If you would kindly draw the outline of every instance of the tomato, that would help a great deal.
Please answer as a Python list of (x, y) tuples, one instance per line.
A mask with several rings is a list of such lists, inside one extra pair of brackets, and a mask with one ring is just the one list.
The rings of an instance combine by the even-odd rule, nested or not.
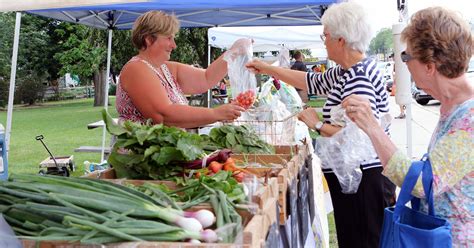
[(253, 90), (248, 90), (244, 92), (242, 92), (238, 95), (236, 99), (239, 105), (245, 108), (246, 109), (250, 108), (253, 104), (255, 100), (255, 94)]

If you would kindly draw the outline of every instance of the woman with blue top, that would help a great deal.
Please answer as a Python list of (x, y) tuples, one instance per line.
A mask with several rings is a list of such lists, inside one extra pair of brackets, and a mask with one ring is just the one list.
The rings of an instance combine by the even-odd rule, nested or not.
[[(353, 2), (345, 2), (333, 5), (326, 11), (321, 20), (324, 28), (321, 38), (324, 42), (329, 59), (335, 61), (338, 65), (327, 70), (323, 73), (303, 72), (271, 66), (257, 60), (251, 62), (246, 66), (255, 72), (269, 74), (286, 82), (298, 88), (307, 89), (309, 94), (327, 95), (327, 100), (323, 108), (323, 120), (320, 120), (314, 109), (308, 109), (299, 114), (299, 119), (306, 123), (309, 127), (316, 130), (323, 136), (331, 136), (340, 130), (340, 126), (331, 121), (331, 110), (336, 107), (340, 107), (342, 101), (348, 96), (354, 94), (363, 95), (370, 99), (370, 106), (372, 114), (377, 119), (389, 111), (388, 104), (388, 96), (384, 88), (382, 78), (383, 74), (377, 70), (376, 60), (366, 57), (365, 53), (372, 37), (371, 27), (367, 15), (362, 6)], [(341, 187), (335, 174), (331, 170), (323, 171), (329, 186), (334, 212), (339, 247), (378, 247), (383, 220), (384, 208), (394, 203), (395, 187), (389, 180), (382, 175), (382, 165), (379, 158), (375, 157), (360, 164), (363, 175), (358, 190), (355, 194), (345, 194), (341, 192)]]
[[(451, 222), (453, 247), (472, 247), (474, 243), (474, 86), (465, 75), (474, 49), (472, 33), (469, 24), (456, 13), (439, 7), (433, 7), (418, 11), (413, 15), (408, 26), (404, 30), (401, 37), (407, 44), (406, 50), (402, 52), (401, 58), (406, 64), (417, 86), (441, 102), (440, 119), (431, 139), (428, 149), (428, 156), (432, 165), (433, 177), (434, 208), (437, 215)], [(349, 116), (370, 138), (384, 166), (383, 174), (396, 184), (400, 187), (411, 164), (411, 159), (401, 152), (379, 126), (370, 109), (371, 104), (362, 96), (355, 95), (346, 98), (343, 102), (343, 106), (347, 111)], [(412, 194), (418, 197), (424, 197), (424, 192), (419, 181)]]

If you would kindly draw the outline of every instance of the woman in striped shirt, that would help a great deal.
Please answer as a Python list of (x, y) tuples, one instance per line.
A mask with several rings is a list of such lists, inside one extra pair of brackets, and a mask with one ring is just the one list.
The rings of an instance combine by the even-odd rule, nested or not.
[[(335, 107), (340, 105), (344, 98), (352, 94), (363, 95), (369, 100), (373, 114), (377, 118), (388, 112), (388, 96), (383, 86), (382, 73), (377, 70), (375, 60), (366, 57), (364, 52), (368, 47), (371, 37), (371, 29), (366, 13), (359, 4), (352, 2), (346, 2), (330, 6), (321, 19), (324, 29), (321, 38), (325, 44), (329, 59), (335, 61), (338, 65), (321, 74), (301, 72), (272, 66), (257, 60), (250, 62), (247, 66), (250, 70), (271, 75), (298, 88), (307, 88), (310, 94), (327, 95), (327, 100), (323, 108), (323, 120), (320, 120), (314, 109), (307, 109), (300, 114), (299, 119), (306, 123), (309, 127), (316, 130), (323, 136), (331, 136), (342, 128), (331, 121), (331, 110)], [(333, 206), (339, 247), (378, 247), (383, 220), (383, 214), (384, 208), (394, 203), (395, 187), (389, 180), (382, 175), (382, 166), (378, 157), (363, 162), (360, 166), (363, 174), (357, 193), (353, 194), (345, 194), (341, 192), (341, 187), (337, 178), (330, 170), (324, 171), (330, 190)]]

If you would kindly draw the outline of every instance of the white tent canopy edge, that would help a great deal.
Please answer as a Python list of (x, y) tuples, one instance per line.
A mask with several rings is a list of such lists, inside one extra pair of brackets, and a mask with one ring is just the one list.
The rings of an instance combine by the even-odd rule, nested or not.
[(328, 56), (324, 45), (320, 37), (323, 31), (323, 26), (256, 26), (254, 27), (220, 27), (210, 28), (208, 31), (208, 42), (209, 46), (228, 50), (235, 40), (242, 38), (251, 38), (254, 40), (253, 49), (254, 52), (279, 51), (284, 47), (289, 50), (302, 49), (311, 49), (316, 57), (324, 58)]

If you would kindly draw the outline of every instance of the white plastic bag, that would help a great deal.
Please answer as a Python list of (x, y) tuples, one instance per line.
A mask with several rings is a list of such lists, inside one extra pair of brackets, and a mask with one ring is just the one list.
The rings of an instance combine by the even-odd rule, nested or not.
[(226, 53), (224, 56), (224, 60), (227, 61), (228, 67), (228, 73), (229, 79), (231, 86), (233, 99), (238, 101), (239, 105), (247, 109), (251, 107), (255, 101), (256, 97), (256, 93), (257, 83), (255, 75), (251, 72), (244, 66), (251, 60), (253, 56), (253, 49), (251, 44), (245, 47), (245, 54)]
[(368, 160), (375, 159), (377, 156), (369, 137), (354, 123), (345, 115), (344, 109), (340, 108), (337, 112), (337, 116), (344, 116), (344, 121), (338, 120), (339, 123), (345, 123), (345, 127), (330, 137), (320, 137), (316, 139), (315, 153), (319, 156), (322, 162), (322, 167), (326, 169), (332, 169), (339, 181), (343, 193), (352, 194), (357, 192), (362, 176), (360, 165), (363, 161)]

